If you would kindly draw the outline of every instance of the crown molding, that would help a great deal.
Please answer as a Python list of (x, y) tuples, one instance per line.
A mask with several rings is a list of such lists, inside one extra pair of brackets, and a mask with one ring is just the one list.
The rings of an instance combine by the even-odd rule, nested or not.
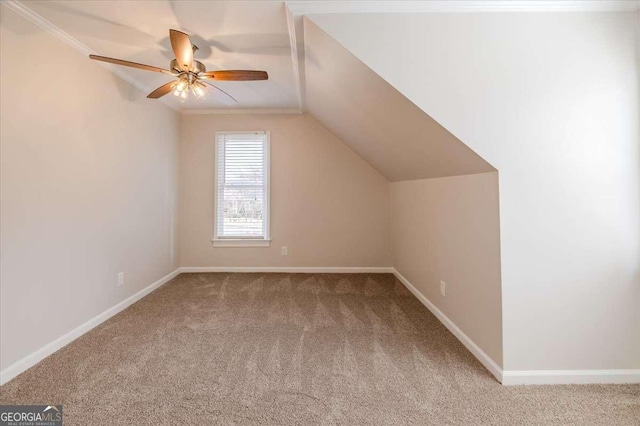
[(182, 111), (182, 115), (245, 115), (268, 114), (302, 114), (303, 112), (297, 108), (225, 108), (212, 108), (208, 109), (187, 109)]
[(640, 1), (636, 0), (470, 0), (443, 0), (421, 1), (414, 0), (380, 1), (358, 1), (350, 0), (342, 1), (330, 0), (326, 1), (312, 0), (286, 0), (287, 7), (294, 16), (298, 15), (336, 13), (427, 13), (450, 12), (634, 12), (640, 10)]
[[(1, 4), (6, 6), (26, 19), (82, 54), (89, 60), (88, 55), (97, 53), (87, 46), (78, 40), (26, 6), (23, 2), (16, 0), (2, 0)], [(96, 61), (91, 61), (107, 69), (140, 90), (148, 94), (152, 89), (142, 84), (124, 72), (118, 66), (104, 62)], [(174, 110), (178, 111), (180, 110), (167, 101), (169, 100), (160, 98), (160, 101)]]

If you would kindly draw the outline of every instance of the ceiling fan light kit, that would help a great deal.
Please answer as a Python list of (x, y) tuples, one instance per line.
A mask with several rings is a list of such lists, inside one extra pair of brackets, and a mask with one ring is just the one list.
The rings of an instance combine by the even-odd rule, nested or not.
[(194, 59), (194, 53), (199, 49), (192, 44), (188, 35), (180, 31), (170, 29), (170, 40), (176, 59), (170, 61), (170, 70), (143, 64), (95, 55), (88, 55), (92, 59), (144, 70), (163, 73), (177, 77), (177, 81), (172, 81), (161, 86), (149, 94), (147, 98), (157, 99), (171, 92), (182, 101), (186, 100), (190, 93), (197, 99), (207, 96), (207, 85), (215, 88), (237, 102), (234, 98), (225, 91), (208, 81), (247, 81), (268, 80), (268, 74), (264, 71), (242, 70), (224, 70), (207, 72), (203, 63)]
[(181, 74), (177, 82), (173, 82), (173, 85), (171, 87), (173, 95), (177, 96), (181, 100), (187, 99), (189, 93), (192, 93), (198, 100), (204, 97), (208, 94), (205, 84), (197, 79), (193, 74)]

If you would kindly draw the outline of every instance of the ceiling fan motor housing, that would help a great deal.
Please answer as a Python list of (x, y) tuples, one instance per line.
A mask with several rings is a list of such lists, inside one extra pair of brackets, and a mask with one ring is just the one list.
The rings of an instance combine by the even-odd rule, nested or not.
[[(206, 72), (206, 68), (202, 62), (195, 60), (193, 62), (193, 68), (192, 72), (195, 73), (199, 73)], [(178, 66), (176, 59), (173, 59), (170, 63), (170, 69), (179, 73), (182, 72)]]

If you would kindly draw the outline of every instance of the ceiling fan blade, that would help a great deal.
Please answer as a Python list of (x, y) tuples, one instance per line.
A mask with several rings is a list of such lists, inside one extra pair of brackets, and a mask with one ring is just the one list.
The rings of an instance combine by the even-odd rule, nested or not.
[(193, 47), (189, 37), (187, 34), (176, 30), (170, 29), (170, 40), (178, 65), (182, 71), (188, 71), (193, 70), (193, 63), (194, 59), (193, 52)]
[(171, 92), (173, 88), (173, 86), (176, 82), (175, 81), (171, 81), (161, 86), (152, 92), (147, 96), (147, 98), (156, 99), (161, 97)]
[(203, 82), (212, 87), (218, 90), (226, 95), (235, 102), (238, 103), (238, 102), (235, 98), (225, 91), (217, 86), (205, 80), (203, 80)]
[(150, 71), (163, 73), (173, 75), (171, 71), (164, 69), (148, 65), (133, 62), (117, 59), (101, 56), (91, 54), (89, 57), (94, 60), (116, 64), (140, 69)]
[(240, 70), (223, 70), (219, 71), (212, 71), (198, 74), (199, 78), (221, 81), (245, 81), (268, 80), (268, 75), (266, 71)]

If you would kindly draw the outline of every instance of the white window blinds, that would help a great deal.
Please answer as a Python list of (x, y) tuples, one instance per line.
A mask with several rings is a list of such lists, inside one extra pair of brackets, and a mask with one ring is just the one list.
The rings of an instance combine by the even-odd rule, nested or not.
[(269, 166), (268, 162), (269, 152), (269, 136), (267, 132), (218, 132), (216, 146), (216, 197), (215, 230), (214, 239), (269, 239), (268, 219), (269, 211)]

